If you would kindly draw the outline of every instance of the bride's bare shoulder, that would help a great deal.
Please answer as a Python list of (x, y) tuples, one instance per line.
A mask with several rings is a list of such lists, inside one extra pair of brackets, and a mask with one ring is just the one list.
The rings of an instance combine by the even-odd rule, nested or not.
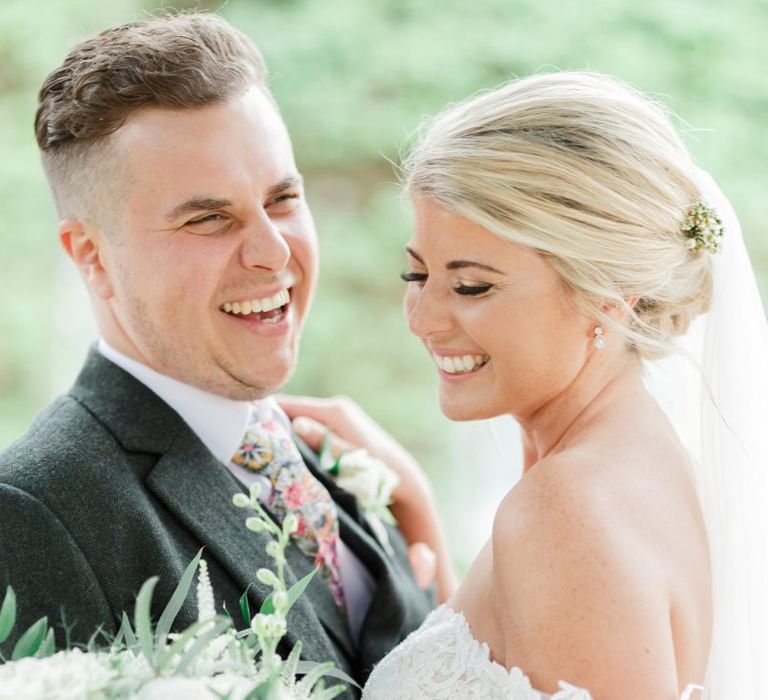
[(551, 457), (535, 466), (504, 499), (495, 518), (492, 543), (496, 611), (503, 632), (505, 663), (529, 669), (535, 686), (551, 692), (560, 679), (595, 690), (594, 697), (628, 697), (626, 683), (630, 667), (634, 678), (645, 678), (637, 687), (638, 697), (665, 697), (677, 687), (670, 630), (658, 622), (668, 620), (670, 601), (668, 576), (652, 536), (653, 499), (660, 498), (655, 476), (639, 464), (626, 463), (643, 457), (624, 454), (620, 465), (606, 465), (607, 455), (599, 449), (574, 449)]

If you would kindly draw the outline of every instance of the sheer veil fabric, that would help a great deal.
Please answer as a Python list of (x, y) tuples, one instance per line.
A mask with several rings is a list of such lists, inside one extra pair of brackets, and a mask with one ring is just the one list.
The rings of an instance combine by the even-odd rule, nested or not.
[[(710, 658), (703, 691), (704, 700), (754, 700), (768, 696), (768, 324), (739, 223), (731, 204), (709, 174), (699, 170), (695, 177), (705, 204), (716, 208), (726, 228), (720, 252), (713, 257), (713, 301), (708, 313), (698, 318), (677, 344), (679, 351), (661, 360), (643, 362), (645, 384), (668, 416), (692, 458), (698, 490), (706, 521), (712, 562), (714, 622)], [(508, 436), (518, 430), (510, 416), (499, 416), (488, 423), (497, 448), (507, 455), (512, 447)], [(690, 697), (698, 699), (702, 694), (694, 691)]]
[(645, 382), (671, 420), (694, 461), (695, 474), (708, 531), (713, 577), (714, 628), (704, 693), (706, 700), (748, 700), (765, 697), (768, 692), (768, 325), (755, 278), (734, 209), (709, 174), (699, 170), (696, 178), (704, 202), (718, 210), (725, 228), (720, 254), (713, 257), (714, 281), (712, 305), (708, 313), (697, 319), (679, 343), (681, 352), (659, 361), (645, 363)]

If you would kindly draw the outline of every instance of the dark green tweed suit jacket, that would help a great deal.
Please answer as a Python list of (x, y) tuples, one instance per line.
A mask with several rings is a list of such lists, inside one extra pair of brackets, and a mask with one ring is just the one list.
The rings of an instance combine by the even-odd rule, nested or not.
[[(123, 610), (129, 613), (141, 584), (150, 576), (159, 575), (152, 612), (156, 617), (169, 599), (187, 564), (203, 546), (219, 609), (223, 602), (241, 627), (238, 599), (250, 583), (251, 609), (258, 609), (268, 590), (254, 579), (257, 569), (273, 564), (263, 551), (268, 537), (245, 529), (246, 512), (232, 506), (232, 495), (244, 489), (210, 453), (176, 412), (136, 379), (92, 349), (74, 387), (38, 416), (28, 432), (0, 456), (0, 590), (10, 583), (18, 595), (19, 623), (3, 651), (8, 652), (16, 637), (36, 619), (47, 614), (50, 623), (59, 624), (62, 608), (74, 642), (85, 642), (100, 624), (107, 632), (117, 632), (116, 620)], [(317, 576), (289, 614), (284, 652), (301, 638), (304, 658), (319, 661), (331, 660), (363, 684), (374, 664), (420, 624), (434, 604), (433, 594), (420, 591), (407, 564), (405, 543), (397, 530), (389, 529), (395, 556), (386, 555), (358, 512), (354, 498), (318, 472), (314, 454), (301, 444), (305, 459), (339, 505), (341, 537), (371, 573), (378, 586), (357, 645), (353, 644), (346, 624), (324, 583)], [(292, 545), (288, 551), (288, 585), (311, 570), (311, 562)], [(194, 595), (190, 595), (177, 618), (176, 627), (184, 627), (197, 619)], [(57, 629), (57, 643), (63, 643), (63, 633)]]

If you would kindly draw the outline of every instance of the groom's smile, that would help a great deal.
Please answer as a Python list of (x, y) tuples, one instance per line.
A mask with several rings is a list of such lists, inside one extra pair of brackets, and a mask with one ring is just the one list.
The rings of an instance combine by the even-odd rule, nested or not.
[(225, 102), (185, 110), (147, 109), (136, 114), (113, 135), (110, 149), (123, 170), (124, 204), (114, 232), (100, 237), (100, 252), (108, 280), (96, 298), (101, 314), (107, 318), (105, 339), (118, 350), (178, 380), (230, 398), (253, 399), (275, 392), (288, 380), (296, 362), (300, 330), (312, 299), (317, 273), (316, 235), (286, 129), (270, 98), (257, 86)]

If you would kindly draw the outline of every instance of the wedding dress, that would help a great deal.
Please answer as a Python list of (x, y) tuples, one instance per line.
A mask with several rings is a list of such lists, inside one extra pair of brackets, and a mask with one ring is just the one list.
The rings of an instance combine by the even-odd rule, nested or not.
[[(591, 700), (590, 692), (561, 681), (559, 690), (551, 695), (533, 688), (529, 679), (520, 668), (508, 669), (491, 659), (488, 645), (475, 640), (463, 614), (443, 605), (429, 615), (421, 627), (410, 635), (375, 667), (364, 689), (363, 700)], [(679, 700), (689, 700), (697, 686), (689, 686)]]
[[(681, 353), (665, 361), (647, 364), (646, 384), (669, 417), (697, 465), (696, 482), (705, 515), (712, 561), (714, 623), (712, 647), (704, 686), (687, 686), (679, 700), (757, 700), (768, 696), (768, 519), (768, 440), (768, 329), (756, 282), (744, 245), (739, 223), (729, 203), (709, 175), (700, 171), (697, 178), (704, 201), (718, 209), (726, 227), (723, 252), (713, 261), (714, 295), (711, 310), (696, 322), (680, 343)], [(443, 605), (375, 667), (363, 691), (363, 700), (592, 700), (588, 690), (563, 682), (552, 696), (533, 688), (523, 669), (508, 669), (492, 660), (488, 646), (475, 639), (463, 614)]]

